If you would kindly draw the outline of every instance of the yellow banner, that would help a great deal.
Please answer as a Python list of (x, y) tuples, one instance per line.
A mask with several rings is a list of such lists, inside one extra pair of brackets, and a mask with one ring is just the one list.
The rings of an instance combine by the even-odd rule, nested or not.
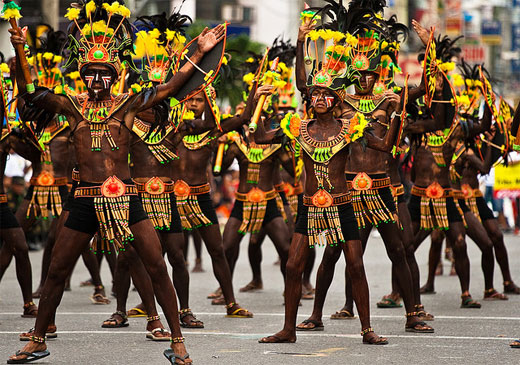
[(495, 181), (494, 190), (520, 190), (520, 163), (514, 163), (516, 164), (511, 164), (507, 167), (501, 165), (495, 166)]

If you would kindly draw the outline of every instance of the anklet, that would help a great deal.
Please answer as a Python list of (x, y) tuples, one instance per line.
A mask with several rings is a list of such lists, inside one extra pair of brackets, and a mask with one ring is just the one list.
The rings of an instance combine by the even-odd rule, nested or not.
[(40, 343), (41, 344), (45, 343), (45, 337), (41, 337), (35, 336), (34, 335), (30, 337), (32, 342)]
[(361, 331), (360, 335), (361, 333), (361, 337), (362, 336), (366, 335), (367, 333), (374, 332), (374, 329), (370, 327), (368, 328), (367, 328)]
[(171, 337), (171, 342), (174, 343), (184, 343), (185, 339), (184, 337)]
[(228, 309), (231, 309), (234, 305), (238, 305), (238, 303), (233, 302), (231, 303), (230, 303), (224, 306)]
[(23, 307), (26, 308), (27, 308), (36, 304), (32, 301), (29, 302), (24, 304)]
[(490, 294), (495, 292), (496, 290), (493, 288), (491, 288), (484, 291), (485, 294)]
[(148, 316), (147, 318), (147, 322), (157, 321), (160, 320), (160, 316), (158, 315), (154, 315), (156, 316)]
[(424, 309), (424, 305), (420, 304), (418, 304), (414, 306), (416, 309), (422, 310)]
[(100, 290), (104, 289), (104, 286), (102, 285), (97, 286), (93, 287), (98, 290)]
[(183, 309), (179, 311), (179, 315), (180, 313), (181, 315), (189, 312), (190, 313), (192, 312), (190, 308), (185, 308), (187, 309)]
[(409, 312), (411, 313), (407, 313), (405, 317), (408, 317), (406, 318), (411, 317), (418, 316), (418, 312)]

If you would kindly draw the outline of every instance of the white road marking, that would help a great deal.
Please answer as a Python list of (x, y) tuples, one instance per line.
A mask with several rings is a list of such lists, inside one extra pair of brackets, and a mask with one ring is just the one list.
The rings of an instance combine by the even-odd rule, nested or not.
[[(505, 317), (483, 316), (484, 317), (476, 316), (450, 316), (436, 315), (434, 319), (463, 320), (493, 320), (516, 321), (520, 321), (520, 317)], [(110, 316), (114, 312), (58, 312), (57, 315), (71, 315), (75, 316), (80, 315), (97, 315)], [(371, 315), (371, 318), (378, 319), (403, 319), (403, 315)], [(222, 312), (217, 313), (215, 312), (195, 312), (196, 315), (207, 316), (217, 316), (224, 317), (226, 313)], [(261, 316), (274, 317), (283, 317), (285, 313), (254, 313), (255, 317)], [(19, 316), (21, 312), (0, 312), (0, 316), (4, 315), (9, 316), (15, 315)], [(303, 317), (308, 318), (312, 314), (298, 314), (298, 317)], [(324, 319), (329, 319), (329, 316), (324, 316)], [(158, 313), (163, 316), (162, 312)], [(141, 319), (145, 317), (137, 317)]]
[[(437, 335), (423, 334), (421, 335), (386, 335), (383, 337), (392, 338), (404, 338), (425, 339), (429, 341), (433, 339), (467, 340), (486, 340), (511, 341), (517, 338), (499, 337), (465, 336), (449, 336)], [(241, 333), (227, 332), (207, 331), (201, 330), (199, 331), (183, 331), (183, 334), (190, 335), (201, 335), (205, 336), (209, 335), (222, 336), (247, 337), (247, 338), (256, 337), (260, 338), (267, 335), (264, 333)], [(141, 331), (127, 331), (118, 329), (117, 332), (112, 330), (82, 331), (62, 331), (58, 330), (58, 334), (102, 334), (106, 335), (137, 334), (144, 334), (147, 332)], [(332, 337), (345, 338), (360, 339), (359, 334), (347, 334), (319, 333), (313, 332), (315, 333), (297, 333), (298, 337)], [(19, 331), (0, 331), (0, 335), (5, 334), (19, 334)]]

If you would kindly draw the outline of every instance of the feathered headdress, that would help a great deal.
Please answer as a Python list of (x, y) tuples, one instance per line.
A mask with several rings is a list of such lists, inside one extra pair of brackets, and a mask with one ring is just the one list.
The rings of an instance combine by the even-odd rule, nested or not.
[(138, 28), (135, 50), (136, 54), (135, 57), (141, 60), (142, 80), (146, 82), (151, 81), (160, 83), (165, 82), (172, 73), (176, 72), (175, 68), (186, 43), (185, 29), (192, 20), (189, 16), (180, 14), (180, 9), (167, 17), (165, 13), (157, 15), (139, 17), (133, 25)]
[(54, 31), (50, 26), (44, 25), (36, 28), (46, 29), (43, 33), (38, 32), (34, 34), (33, 43), (33, 47), (31, 47), (31, 57), (28, 58), (28, 63), (32, 65), (36, 72), (38, 80), (38, 86), (54, 89), (56, 87), (63, 84), (63, 77), (60, 69), (60, 65), (63, 60), (63, 50), (67, 42), (67, 34), (61, 31)]
[(82, 2), (81, 8), (73, 7), (68, 9), (65, 17), (71, 21), (68, 29), (70, 57), (65, 66), (69, 67), (72, 63), (77, 62), (79, 73), (88, 64), (97, 63), (110, 65), (116, 74), (119, 74), (121, 63), (126, 62), (127, 66), (135, 70), (135, 66), (132, 59), (133, 47), (132, 33), (128, 19), (130, 15), (130, 10), (124, 6), (124, 1), (96, 0)]
[(294, 97), (295, 93), (295, 88), (293, 82), (293, 68), (296, 55), (296, 47), (292, 45), (290, 40), (284, 41), (282, 37), (277, 37), (274, 42), (268, 53), (268, 59), (272, 61), (278, 58), (278, 66), (276, 71), (278, 74), (281, 82), (278, 85), (277, 91), (279, 107), (289, 108), (290, 107), (295, 108), (297, 101)]

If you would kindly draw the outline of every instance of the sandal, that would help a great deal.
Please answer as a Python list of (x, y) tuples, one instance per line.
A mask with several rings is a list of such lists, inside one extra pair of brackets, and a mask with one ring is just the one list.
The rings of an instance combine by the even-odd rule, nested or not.
[(103, 295), (100, 293), (96, 293), (91, 296), (90, 295), (90, 299), (93, 304), (102, 305), (106, 305), (111, 303), (111, 301)]
[(127, 316), (128, 318), (147, 317), (147, 312), (142, 309), (137, 307), (134, 307), (127, 311)]
[[(47, 328), (45, 337), (47, 338), (45, 339), (54, 339), (58, 337), (57, 333), (57, 329), (55, 325), (49, 325)], [(34, 335), (35, 328), (31, 328), (28, 332), (22, 333), (19, 336), (19, 340), (22, 341), (31, 341), (31, 340)]]
[[(258, 284), (258, 285), (251, 282), (245, 286), (239, 289), (240, 292), (253, 292), (264, 289), (263, 288), (263, 283)], [(213, 299), (215, 299), (214, 297)], [(208, 297), (209, 299), (209, 296)]]
[(330, 316), (330, 319), (333, 320), (346, 320), (355, 319), (356, 317), (353, 313), (346, 309), (341, 309), (343, 310), (338, 311)]
[(377, 307), (380, 308), (399, 308), (403, 306), (399, 299), (396, 301), (392, 299), (389, 295), (387, 295), (383, 297), (381, 301), (377, 302)]
[(207, 296), (207, 299), (214, 299), (218, 298), (222, 296), (222, 291), (220, 287), (213, 292), (211, 293)]
[[(309, 319), (307, 319), (303, 321), (303, 322), (296, 326), (296, 331), (324, 331), (324, 326), (322, 322), (320, 321)], [(314, 326), (312, 327), (307, 327), (304, 325), (312, 324)]]
[(514, 282), (508, 281), (506, 281), (503, 283), (504, 287), (504, 293), (509, 294), (516, 294), (516, 295), (520, 294), (520, 287), (518, 287)]
[[(253, 318), (253, 313), (249, 312), (248, 310), (243, 308), (238, 305), (238, 303), (232, 303), (225, 305), (226, 309), (231, 309), (234, 305), (238, 306), (239, 307), (230, 314), (226, 314), (227, 319), (228, 318)], [(244, 314), (239, 314), (241, 312)]]
[[(104, 328), (120, 328), (129, 326), (127, 316), (124, 312), (120, 311), (117, 311), (113, 313), (109, 319), (105, 320), (101, 327)], [(122, 318), (121, 322), (115, 317), (116, 315)], [(116, 324), (107, 324), (104, 322), (113, 322)]]
[(92, 279), (88, 279), (88, 280), (80, 282), (80, 287), (94, 286)]
[(500, 293), (493, 288), (492, 288), (488, 290), (485, 290), (484, 295), (484, 300), (489, 301), (506, 300), (510, 299), (507, 296), (501, 293)]
[(513, 348), (520, 348), (520, 340), (515, 340), (511, 342), (510, 345)]
[[(417, 321), (410, 324), (406, 324), (405, 327), (405, 331), (407, 332), (420, 333), (434, 333), (434, 329), (423, 321)], [(418, 316), (418, 312), (410, 312), (412, 313), (407, 313), (406, 317), (409, 318)]]
[(34, 302), (32, 300), (31, 302), (25, 303), (23, 306), (23, 314), (20, 316), (23, 318), (36, 318), (38, 313), (38, 308)]
[[(153, 341), (158, 341), (156, 342), (163, 341), (170, 341), (171, 339), (171, 334), (166, 330), (164, 328), (158, 327), (147, 333), (146, 336), (147, 339), (151, 339)], [(157, 334), (161, 334), (158, 337)]]
[(375, 333), (373, 328), (366, 328), (365, 330), (361, 331), (361, 335), (363, 338), (363, 344), (376, 345), (384, 345), (388, 344), (388, 340), (386, 338), (379, 336), (372, 337), (369, 339), (365, 339), (365, 335), (369, 333)]
[(306, 290), (306, 288), (302, 294), (301, 299), (304, 300), (312, 300), (314, 299), (314, 295), (312, 291), (313, 290)]
[(211, 305), (223, 305), (227, 304), (225, 302), (225, 298), (222, 296), (216, 298), (211, 301)]
[(14, 360), (16, 359), (9, 359), (7, 360), (7, 364), (17, 364), (26, 363), (38, 360), (46, 357), (50, 355), (50, 353), (47, 349), (43, 351), (38, 351), (30, 353), (31, 352), (19, 351), (18, 351), (14, 354), (17, 356), (23, 355), (27, 356), (26, 358), (22, 359)]
[(419, 305), (415, 305), (415, 309), (417, 310), (417, 315), (421, 320), (426, 321), (434, 321), (434, 315), (425, 311), (424, 309), (424, 305), (420, 304)]
[(460, 297), (462, 298), (461, 308), (465, 308), (469, 309), (474, 308), (476, 309), (481, 308), (481, 304), (478, 302), (472, 299), (471, 296), (464, 296)]
[(189, 353), (186, 353), (186, 354), (182, 356), (177, 354), (171, 348), (164, 351), (163, 354), (170, 362), (172, 364), (182, 364), (180, 363), (179, 363), (175, 360), (181, 360), (183, 365), (185, 363), (185, 359), (186, 361), (189, 357)]
[[(179, 312), (180, 325), (184, 328), (204, 328), (204, 323), (196, 318), (192, 311), (188, 308), (189, 309), (184, 309), (180, 311)], [(192, 319), (190, 321), (186, 322), (184, 320), (185, 316), (186, 317), (191, 315)]]

